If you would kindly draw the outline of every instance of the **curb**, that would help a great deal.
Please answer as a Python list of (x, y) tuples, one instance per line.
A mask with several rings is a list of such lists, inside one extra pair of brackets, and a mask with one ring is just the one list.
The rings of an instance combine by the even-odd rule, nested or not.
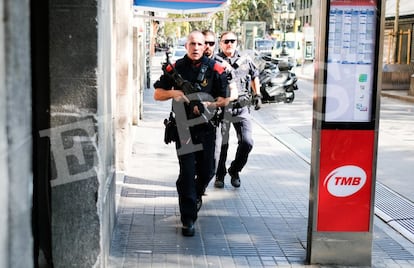
[(381, 94), (381, 96), (386, 97), (387, 97), (404, 101), (412, 103), (414, 103), (414, 96), (403, 95), (396, 93), (384, 92), (382, 89)]
[(313, 76), (298, 74), (299, 73), (295, 73), (298, 79), (302, 79), (310, 81), (313, 81), (314, 79), (314, 77)]

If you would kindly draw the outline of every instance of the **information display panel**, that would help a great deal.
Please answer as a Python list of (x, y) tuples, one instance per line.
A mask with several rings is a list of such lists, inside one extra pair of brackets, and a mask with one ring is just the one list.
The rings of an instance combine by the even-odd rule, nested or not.
[(318, 1), (321, 18), (316, 36), (318, 37), (316, 58), (314, 86), (314, 119), (313, 123), (309, 210), (309, 218), (307, 259), (309, 263), (314, 264), (353, 266), (371, 266), (373, 227), (373, 220), (375, 209), (374, 202), (376, 179), (376, 163), (378, 139), (379, 111), (379, 86), (381, 82), (382, 43), (383, 39), (385, 0), (330, 0), (328, 1)]
[(373, 97), (376, 93), (373, 91), (376, 65), (376, 50), (377, 8), (376, 0), (331, 0), (328, 12), (329, 16), (328, 20), (327, 55), (327, 64), (326, 87), (324, 109), (324, 122), (371, 122), (373, 119)]

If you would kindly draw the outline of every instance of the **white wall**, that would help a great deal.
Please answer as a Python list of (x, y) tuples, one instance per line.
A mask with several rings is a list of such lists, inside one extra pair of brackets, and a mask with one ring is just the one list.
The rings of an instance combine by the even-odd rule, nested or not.
[(114, 22), (115, 20), (114, 28), (116, 51), (116, 112), (115, 117), (116, 139), (116, 163), (117, 171), (125, 171), (129, 158), (130, 152), (132, 117), (133, 98), (132, 73), (132, 60), (133, 56), (132, 49), (132, 34), (132, 10), (133, 4), (132, 0), (127, 1), (117, 1), (114, 10)]
[(6, 0), (0, 3), (0, 13), (8, 19), (0, 18), (0, 133), (0, 245), (0, 267), (33, 267), (33, 243), (31, 223), (32, 194), (33, 188), (32, 161), (31, 91), (30, 32), (29, 0), (18, 1)]
[(5, 75), (4, 70), (5, 61), (4, 57), (5, 49), (4, 44), (5, 40), (4, 35), (4, 16), (3, 1), (0, 1), (0, 179), (0, 203), (0, 267), (7, 267), (7, 233), (8, 226), (7, 222), (8, 212), (8, 171), (7, 162), (8, 150), (6, 128), (6, 113), (7, 115), (6, 102)]
[(98, 58), (97, 75), (98, 93), (97, 97), (98, 109), (97, 114), (98, 118), (97, 122), (98, 126), (98, 148), (99, 159), (98, 168), (99, 192), (97, 206), (101, 224), (101, 251), (100, 258), (95, 265), (95, 267), (107, 267), (108, 258), (112, 233), (114, 227), (116, 215), (115, 214), (115, 194), (116, 190), (115, 179), (115, 135), (113, 119), (114, 109), (114, 103), (113, 98), (115, 90), (114, 82), (115, 72), (113, 64), (113, 53), (114, 49), (112, 29), (113, 25), (113, 8), (112, 1), (105, 1), (101, 0), (98, 5)]

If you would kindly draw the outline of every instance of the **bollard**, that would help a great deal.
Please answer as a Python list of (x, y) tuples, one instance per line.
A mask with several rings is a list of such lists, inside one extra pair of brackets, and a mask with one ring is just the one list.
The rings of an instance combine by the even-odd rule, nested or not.
[(414, 96), (414, 74), (412, 74), (410, 78), (410, 85), (408, 93), (409, 96)]

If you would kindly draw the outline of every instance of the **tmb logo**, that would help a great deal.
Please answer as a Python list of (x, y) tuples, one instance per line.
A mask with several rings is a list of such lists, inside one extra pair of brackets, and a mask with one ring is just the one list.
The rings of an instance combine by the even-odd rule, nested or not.
[(367, 177), (365, 171), (359, 167), (351, 165), (348, 165), (337, 168), (331, 172), (329, 174), (325, 179), (323, 185), (327, 188), (328, 192), (334, 196), (339, 197), (346, 197), (356, 193), (365, 185)]

